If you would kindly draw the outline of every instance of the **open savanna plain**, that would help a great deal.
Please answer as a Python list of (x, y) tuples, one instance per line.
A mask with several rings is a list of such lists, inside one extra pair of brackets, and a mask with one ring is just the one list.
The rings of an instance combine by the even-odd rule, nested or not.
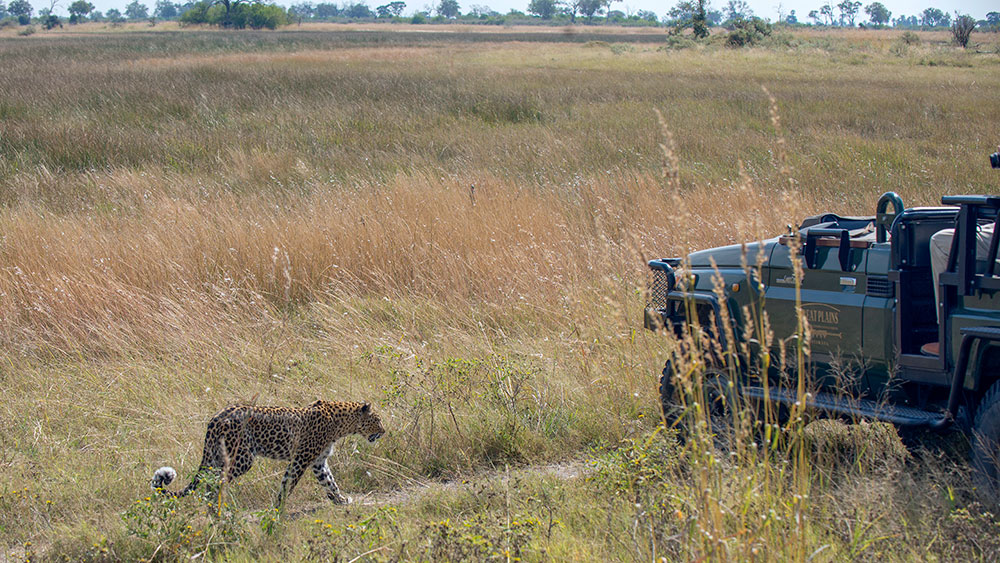
[[(955, 49), (944, 34), (874, 31), (777, 33), (764, 47), (727, 50), (720, 36), (694, 48), (655, 32), (621, 34), (595, 28), (483, 30), (387, 26), (352, 29), (342, 26), (263, 33), (96, 27), (0, 39), (0, 560), (656, 560), (996, 560), (1000, 544), (998, 521), (973, 494), (962, 436), (917, 436), (906, 450), (894, 428), (875, 424), (808, 426), (794, 420), (766, 445), (720, 448), (702, 426), (684, 441), (660, 425), (656, 377), (672, 343), (642, 328), (646, 259), (775, 234), (815, 211), (871, 215), (878, 194), (893, 189), (909, 204), (933, 204), (945, 193), (997, 193), (1000, 179), (985, 160), (999, 141), (1000, 59), (996, 35), (974, 34), (970, 50)], [(371, 401), (388, 431), (375, 445), (353, 436), (336, 445), (330, 466), (352, 506), (333, 506), (307, 474), (280, 514), (271, 509), (285, 464), (264, 459), (218, 495), (167, 500), (148, 489), (153, 470), (169, 463), (186, 484), (200, 461), (206, 421), (229, 403), (298, 406), (320, 399)]]

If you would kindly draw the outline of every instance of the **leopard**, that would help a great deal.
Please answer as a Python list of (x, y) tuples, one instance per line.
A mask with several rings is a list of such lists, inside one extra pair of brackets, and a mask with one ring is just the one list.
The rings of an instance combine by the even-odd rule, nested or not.
[(335, 402), (318, 400), (305, 407), (283, 407), (237, 404), (229, 406), (214, 416), (208, 423), (201, 463), (190, 484), (178, 491), (171, 491), (166, 488), (177, 476), (173, 467), (163, 466), (155, 472), (150, 484), (154, 490), (170, 497), (182, 497), (194, 491), (205, 473), (213, 474), (230, 483), (249, 471), (256, 456), (290, 462), (282, 479), (275, 506), (280, 509), (306, 470), (310, 467), (329, 500), (336, 504), (349, 504), (351, 499), (341, 493), (328, 465), (328, 459), (337, 440), (352, 434), (362, 435), (372, 444), (385, 433), (381, 419), (367, 402)]

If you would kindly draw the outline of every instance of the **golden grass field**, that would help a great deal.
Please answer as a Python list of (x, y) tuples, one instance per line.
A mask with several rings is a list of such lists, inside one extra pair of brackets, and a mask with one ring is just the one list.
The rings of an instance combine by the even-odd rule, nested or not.
[[(642, 329), (644, 260), (774, 234), (812, 212), (872, 214), (878, 194), (893, 189), (909, 204), (934, 204), (942, 193), (997, 193), (1000, 179), (985, 160), (999, 142), (1000, 38), (978, 33), (967, 52), (951, 46), (944, 33), (919, 33), (920, 44), (905, 45), (896, 31), (783, 31), (765, 47), (730, 51), (716, 41), (689, 49), (662, 49), (663, 38), (600, 28), (548, 29), (317, 25), (261, 34), (91, 24), (23, 37), (0, 31), (0, 272), (0, 560), (479, 560), (880, 560), (996, 559), (1000, 526), (971, 493), (961, 436), (934, 438), (907, 452), (890, 426), (829, 427), (842, 455), (808, 455), (804, 446), (732, 459), (703, 439), (685, 447), (660, 430), (656, 379), (670, 343)], [(331, 506), (307, 474), (278, 519), (270, 510), (284, 465), (266, 460), (224, 491), (225, 508), (190, 497), (173, 504), (150, 496), (148, 481), (157, 466), (174, 465), (185, 483), (199, 463), (206, 420), (231, 402), (303, 406), (316, 399), (372, 401), (389, 431), (376, 446), (352, 437), (337, 446), (330, 463), (342, 489), (359, 500), (350, 508)]]

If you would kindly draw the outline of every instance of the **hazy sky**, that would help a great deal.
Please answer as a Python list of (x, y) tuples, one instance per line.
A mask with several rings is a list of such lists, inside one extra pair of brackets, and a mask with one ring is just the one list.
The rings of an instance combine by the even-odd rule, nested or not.
[[(994, 0), (880, 0), (892, 13), (892, 18), (901, 15), (916, 15), (929, 7), (935, 7), (952, 14), (956, 12), (967, 13), (978, 19), (983, 19), (988, 11), (1000, 11), (1000, 3)], [(612, 8), (628, 13), (640, 10), (649, 10), (663, 16), (677, 1), (647, 0), (622, 0), (612, 4)], [(485, 5), (503, 14), (514, 8), (525, 12), (530, 0), (458, 0), (464, 13), (472, 5)], [(825, 0), (784, 0), (780, 2), (783, 14), (794, 9), (800, 21), (807, 21), (807, 13), (823, 5)], [(776, 20), (779, 10), (779, 0), (747, 0), (757, 16)], [(105, 11), (111, 8), (122, 10), (132, 0), (90, 0), (98, 10)], [(406, 0), (408, 13), (436, 5), (438, 0)], [(36, 9), (48, 6), (50, 0), (29, 0)], [(711, 8), (720, 9), (726, 4), (726, 0), (710, 0)], [(313, 3), (329, 2), (341, 5), (355, 0), (312, 0)], [(61, 9), (56, 12), (66, 16), (66, 8), (72, 0), (60, 0)], [(372, 8), (391, 0), (368, 0), (367, 4)], [(303, 0), (276, 0), (278, 4), (289, 5)], [(139, 0), (149, 7), (151, 12), (156, 0)], [(859, 20), (867, 19), (862, 7)], [(862, 0), (864, 6), (874, 0)], [(834, 5), (840, 0), (831, 0)]]

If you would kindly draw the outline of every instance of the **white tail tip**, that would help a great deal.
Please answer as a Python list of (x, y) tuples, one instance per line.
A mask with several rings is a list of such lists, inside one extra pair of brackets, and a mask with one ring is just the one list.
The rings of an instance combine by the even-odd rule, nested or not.
[(155, 472), (150, 484), (153, 490), (166, 487), (168, 485), (176, 478), (176, 471), (171, 467), (165, 466), (160, 468)]

